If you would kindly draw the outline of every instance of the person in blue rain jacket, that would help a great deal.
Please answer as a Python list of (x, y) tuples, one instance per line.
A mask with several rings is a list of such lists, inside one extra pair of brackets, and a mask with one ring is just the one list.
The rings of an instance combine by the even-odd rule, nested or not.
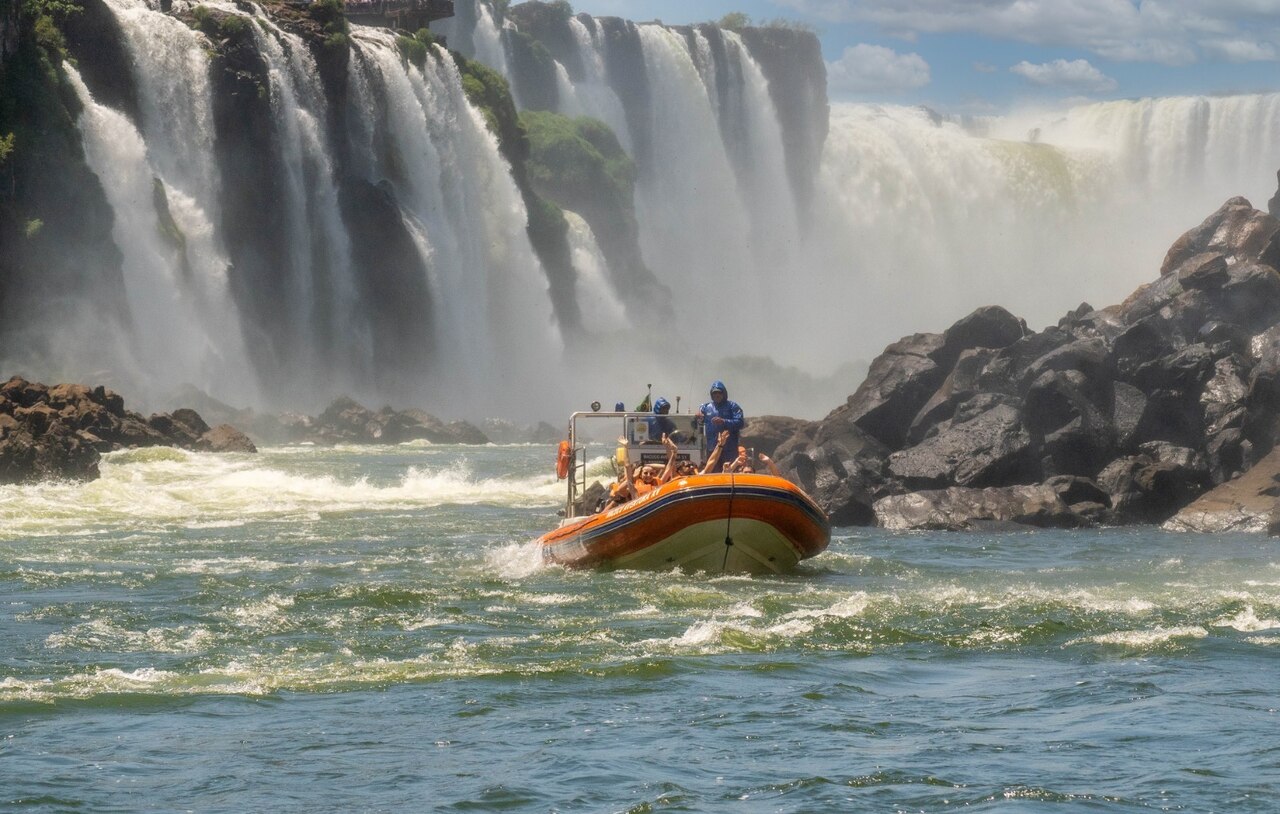
[(653, 411), (654, 416), (649, 419), (649, 440), (657, 440), (666, 435), (678, 444), (680, 440), (679, 433), (673, 420), (668, 417), (672, 406), (668, 400), (661, 396), (654, 402)]
[(710, 401), (702, 405), (699, 410), (704, 426), (704, 443), (709, 456), (714, 441), (722, 430), (730, 433), (725, 445), (727, 450), (737, 450), (739, 446), (739, 434), (746, 424), (742, 409), (737, 403), (728, 399), (726, 387), (722, 381), (716, 379), (710, 387)]

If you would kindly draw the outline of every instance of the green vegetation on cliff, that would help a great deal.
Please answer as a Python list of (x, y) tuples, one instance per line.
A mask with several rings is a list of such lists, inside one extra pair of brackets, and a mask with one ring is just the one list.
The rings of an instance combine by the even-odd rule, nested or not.
[(570, 118), (547, 111), (523, 111), (519, 119), (528, 134), (531, 150), (528, 166), (531, 181), (535, 187), (564, 206), (573, 209), (578, 202), (589, 200), (607, 204), (612, 210), (632, 210), (636, 171), (634, 163), (621, 146), (615, 134), (605, 123), (588, 117)]
[(70, 0), (25, 0), (18, 8), (17, 45), (4, 62), (0, 90), (0, 244), (6, 248), (0, 254), (0, 344), (38, 352), (46, 340), (37, 331), (22, 335), (23, 327), (68, 317), (66, 291), (75, 288), (103, 305), (99, 314), (104, 322), (122, 316), (124, 306), (120, 293), (120, 254), (111, 237), (112, 214), (98, 179), (88, 168), (75, 121), (83, 108), (63, 69), (67, 44), (60, 26), (82, 12), (79, 4)]
[(498, 138), (500, 151), (511, 166), (513, 178), (524, 200), (528, 216), (527, 230), (531, 242), (547, 274), (554, 310), (562, 329), (571, 333), (580, 326), (580, 318), (574, 293), (574, 272), (568, 240), (568, 225), (561, 210), (556, 204), (539, 193), (530, 182), (529, 171), (530, 142), (525, 127), (516, 109), (509, 86), (503, 76), (482, 63), (467, 59), (456, 51), (451, 53), (460, 72), (463, 88), (470, 102), (480, 109), (488, 127)]

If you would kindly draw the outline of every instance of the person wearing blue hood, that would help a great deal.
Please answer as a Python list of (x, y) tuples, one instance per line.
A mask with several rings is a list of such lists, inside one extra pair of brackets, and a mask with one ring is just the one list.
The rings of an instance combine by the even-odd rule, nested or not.
[(739, 446), (739, 434), (746, 424), (742, 409), (737, 403), (727, 398), (727, 389), (722, 381), (716, 380), (711, 384), (710, 391), (711, 400), (700, 407), (699, 412), (704, 423), (704, 442), (706, 446), (706, 454), (709, 455), (713, 446), (712, 440), (717, 438), (721, 431), (729, 431), (729, 436), (724, 447), (729, 450), (737, 450)]
[(653, 404), (653, 417), (649, 419), (649, 440), (660, 439), (664, 434), (674, 441), (679, 442), (679, 433), (673, 420), (668, 417), (672, 406), (668, 400), (660, 396)]

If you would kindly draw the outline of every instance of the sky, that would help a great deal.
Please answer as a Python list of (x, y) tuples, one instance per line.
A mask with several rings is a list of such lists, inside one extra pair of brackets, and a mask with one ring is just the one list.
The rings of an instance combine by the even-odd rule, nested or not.
[(1280, 91), (1280, 0), (570, 0), (576, 11), (677, 24), (715, 20), (732, 10), (746, 13), (757, 23), (782, 18), (807, 24), (819, 35), (828, 69), (828, 92), (832, 100), (924, 105), (953, 114), (990, 114), (1029, 104), (1190, 95), (1221, 95)]

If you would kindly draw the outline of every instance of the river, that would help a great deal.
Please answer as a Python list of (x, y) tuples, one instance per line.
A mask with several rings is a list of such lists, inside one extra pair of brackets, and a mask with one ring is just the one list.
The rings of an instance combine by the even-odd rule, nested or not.
[(281, 446), (250, 457), (154, 449), (111, 454), (96, 482), (0, 488), (0, 809), (20, 811), (278, 811), (783, 812), (991, 810), (1273, 811), (1280, 786), (1280, 549), (1266, 536), (1176, 536), (1150, 528), (989, 534), (895, 533), (863, 528), (836, 528), (830, 549), (786, 577), (709, 577), (679, 573), (577, 572), (542, 566), (530, 541), (554, 524), (561, 496), (550, 446), (453, 447), (412, 444), (388, 448)]

